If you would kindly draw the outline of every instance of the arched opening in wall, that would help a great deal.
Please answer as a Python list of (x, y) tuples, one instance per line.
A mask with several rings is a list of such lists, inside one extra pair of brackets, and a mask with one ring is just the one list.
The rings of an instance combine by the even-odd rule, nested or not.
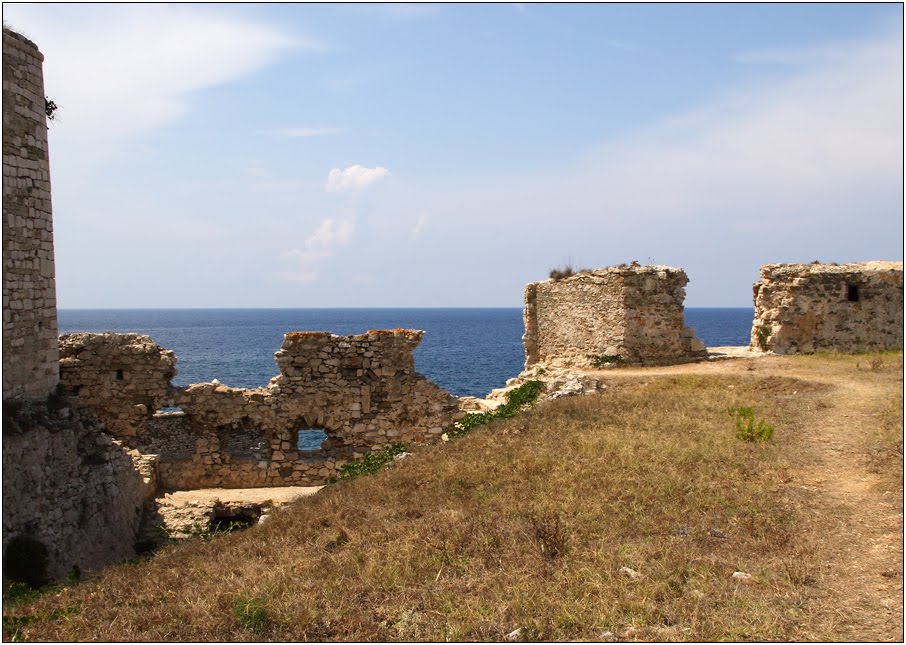
[(850, 302), (858, 302), (860, 299), (859, 286), (855, 284), (847, 284), (847, 300)]
[(124, 380), (124, 371), (121, 369), (117, 369), (115, 375), (115, 379), (118, 380)]

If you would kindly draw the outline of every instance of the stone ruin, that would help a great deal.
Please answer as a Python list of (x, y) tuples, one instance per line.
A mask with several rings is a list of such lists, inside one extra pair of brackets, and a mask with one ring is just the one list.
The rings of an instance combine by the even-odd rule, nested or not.
[(750, 347), (781, 354), (809, 353), (819, 351), (855, 352), (899, 349), (903, 348), (903, 262), (875, 262), (836, 264), (769, 264), (761, 268), (762, 280), (753, 285), (755, 310)]
[(23, 37), (7, 29), (3, 29), (3, 311), (3, 399), (31, 400), (46, 397), (57, 384), (57, 327), (51, 198), (42, 64), (43, 56), (35, 45)]
[(707, 355), (704, 343), (695, 337), (694, 329), (685, 326), (683, 305), (688, 278), (682, 269), (664, 266), (641, 266), (634, 264), (577, 273), (567, 278), (530, 283), (526, 286), (524, 307), (526, 370), (536, 367), (573, 368), (598, 367), (616, 362), (647, 365), (680, 363), (705, 359)]
[[(413, 352), (422, 339), (422, 331), (397, 329), (372, 331), (354, 336), (337, 336), (324, 332), (292, 332), (285, 335), (282, 348), (275, 354), (280, 373), (265, 386), (255, 389), (234, 388), (215, 382), (193, 384), (181, 389), (171, 385), (177, 360), (172, 351), (161, 349), (149, 337), (136, 334), (62, 334), (60, 341), (60, 373), (65, 390), (96, 411), (110, 433), (125, 445), (155, 459), (157, 486), (170, 490), (216, 487), (233, 488), (322, 484), (338, 474), (344, 464), (397, 443), (421, 443), (439, 438), (460, 415), (457, 399), (415, 371)], [(299, 450), (299, 434), (324, 432), (320, 450)]]
[[(25, 37), (3, 29), (3, 548), (18, 536), (38, 541), (47, 547), (50, 579), (63, 578), (72, 566), (93, 570), (135, 555), (145, 519), (156, 514), (158, 489), (285, 486), (324, 483), (348, 462), (395, 443), (419, 443), (437, 438), (461, 415), (456, 399), (414, 371), (413, 352), (423, 333), (410, 330), (375, 331), (347, 337), (321, 332), (291, 332), (276, 355), (280, 373), (265, 387), (241, 390), (215, 382), (173, 387), (177, 357), (139, 334), (68, 334), (57, 340), (53, 235), (41, 52)], [(705, 359), (705, 346), (684, 323), (683, 306), (687, 277), (680, 268), (631, 265), (587, 272), (526, 285), (524, 310), (526, 367), (581, 368), (621, 361), (649, 365)], [(903, 263), (874, 263), (845, 265), (767, 265), (755, 290), (756, 312), (751, 344), (780, 353), (834, 349), (846, 351), (903, 348)], [(601, 388), (599, 382), (566, 373), (551, 380), (553, 398)], [(204, 509), (214, 519), (254, 518), (255, 508), (221, 508), (214, 502)], [(299, 450), (299, 434), (315, 432), (324, 437), (319, 450)]]
[(95, 569), (135, 556), (135, 539), (154, 486), (145, 459), (105, 433), (100, 422), (74, 399), (58, 396), (58, 351), (53, 232), (42, 55), (34, 43), (4, 27), (3, 32), (3, 372), (2, 477), (4, 566), (11, 560), (7, 547), (14, 538), (28, 544), (40, 543), (47, 552), (47, 576), (51, 579), (63, 578), (72, 567)]

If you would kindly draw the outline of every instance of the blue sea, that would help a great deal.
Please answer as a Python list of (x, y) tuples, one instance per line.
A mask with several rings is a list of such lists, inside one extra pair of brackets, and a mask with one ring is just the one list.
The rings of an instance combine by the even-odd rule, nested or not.
[[(278, 372), (274, 357), (287, 331), (326, 331), (343, 335), (362, 333), (370, 329), (409, 328), (425, 330), (426, 334), (415, 354), (416, 369), (437, 384), (458, 396), (483, 396), (520, 372), (524, 364), (522, 309), (516, 308), (438, 308), (398, 309), (62, 309), (58, 310), (59, 332), (135, 332), (149, 335), (161, 346), (175, 351), (179, 373), (173, 382), (177, 385), (209, 381), (215, 378), (226, 385), (251, 388), (265, 385)], [(697, 336), (708, 346), (747, 345), (753, 317), (752, 308), (686, 308), (686, 323), (696, 328)]]

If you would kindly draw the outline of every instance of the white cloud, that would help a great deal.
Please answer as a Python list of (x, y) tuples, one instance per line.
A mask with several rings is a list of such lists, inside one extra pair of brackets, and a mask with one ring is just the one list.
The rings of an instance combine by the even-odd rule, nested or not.
[(356, 164), (343, 169), (335, 168), (330, 171), (325, 189), (329, 192), (341, 192), (361, 190), (388, 175), (390, 171), (383, 167), (369, 168)]
[(285, 128), (280, 129), (264, 131), (263, 134), (273, 134), (292, 138), (305, 137), (313, 137), (340, 134), (346, 131), (341, 128)]
[(354, 231), (354, 223), (350, 219), (339, 222), (329, 218), (322, 221), (316, 230), (306, 238), (301, 248), (290, 249), (280, 255), (288, 269), (277, 273), (276, 277), (284, 280), (304, 283), (316, 281), (319, 277), (317, 266), (321, 261), (332, 256), (337, 248), (348, 244), (352, 238)]
[(108, 161), (127, 146), (129, 136), (173, 122), (191, 109), (191, 94), (198, 90), (227, 83), (252, 73), (293, 49), (318, 49), (318, 44), (291, 35), (280, 28), (245, 18), (236, 11), (216, 11), (193, 5), (58, 4), (52, 5), (22, 4), (4, 6), (4, 19), (30, 36), (44, 53), (45, 91), (59, 104), (59, 122), (50, 132), (55, 167), (61, 165), (76, 170), (91, 162)]

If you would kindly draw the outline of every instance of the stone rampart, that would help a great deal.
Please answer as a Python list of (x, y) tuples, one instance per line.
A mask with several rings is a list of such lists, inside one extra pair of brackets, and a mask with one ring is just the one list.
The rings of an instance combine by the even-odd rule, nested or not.
[(45, 398), (56, 386), (58, 378), (57, 329), (53, 232), (42, 63), (43, 56), (35, 45), (23, 37), (3, 28), (3, 229), (3, 399), (35, 400)]
[(538, 365), (557, 367), (588, 367), (605, 364), (609, 361), (648, 365), (676, 363), (702, 359), (706, 356), (704, 344), (694, 336), (694, 330), (684, 326), (684, 287), (688, 281), (684, 271), (673, 267), (632, 265), (582, 272), (563, 279), (530, 283), (526, 286), (524, 315), (525, 329), (526, 370)]
[(819, 351), (859, 352), (876, 350), (903, 349), (903, 262), (874, 262), (839, 264), (772, 264), (761, 267), (762, 280), (753, 285), (755, 313), (751, 335), (751, 347), (780, 354), (809, 353)]
[[(176, 367), (173, 352), (159, 348), (149, 337), (132, 334), (70, 334), (61, 336), (61, 382), (95, 409), (110, 431), (132, 449), (159, 456), (157, 476), (161, 487), (174, 490), (209, 487), (249, 487), (320, 484), (338, 473), (344, 464), (395, 443), (419, 443), (437, 438), (460, 416), (457, 399), (415, 371), (413, 353), (424, 332), (409, 330), (380, 331), (352, 336), (337, 336), (324, 332), (292, 332), (285, 335), (282, 349), (275, 354), (280, 373), (265, 387), (254, 389), (233, 388), (213, 381), (176, 389), (169, 384)], [(319, 450), (299, 450), (299, 431), (321, 430), (327, 435)], [(164, 406), (179, 406), (179, 412), (159, 411)]]
[(61, 579), (75, 566), (83, 571), (94, 570), (133, 557), (146, 505), (153, 497), (155, 485), (149, 461), (105, 433), (90, 411), (78, 408), (75, 401), (57, 401), (56, 405), (39, 404), (5, 405), (3, 420), (3, 534), (4, 550), (10, 539), (22, 535), (40, 542), (48, 549), (48, 574), (50, 579)]

